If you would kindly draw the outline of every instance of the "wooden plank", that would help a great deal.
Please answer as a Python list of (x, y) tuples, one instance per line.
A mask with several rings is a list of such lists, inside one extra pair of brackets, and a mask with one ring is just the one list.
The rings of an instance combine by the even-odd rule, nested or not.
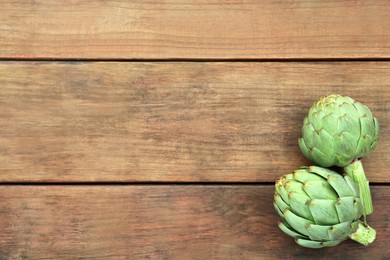
[(241, 1), (185, 1), (181, 0), (163, 1), (154, 0), (144, 1), (97, 1), (46, 1), (0, 0), (0, 58), (29, 58), (122, 59), (167, 59), (178, 58), (195, 59), (268, 58), (272, 59), (287, 58), (390, 58), (390, 52), (390, 2), (385, 0), (353, 1), (323, 1), (319, 0), (301, 1), (257, 1), (253, 0)]
[(297, 144), (303, 118), (313, 101), (320, 96), (334, 92), (350, 95), (369, 106), (378, 118), (381, 125), (381, 140), (376, 150), (367, 158), (363, 160), (370, 180), (374, 182), (389, 182), (388, 155), (390, 151), (390, 119), (389, 115), (390, 83), (388, 62), (370, 63), (180, 63), (32, 63), (0, 63), (0, 181), (238, 181), (274, 181), (279, 174), (289, 172), (300, 166), (309, 164), (303, 157)]
[(0, 229), (1, 256), (5, 259), (68, 259), (72, 258), (133, 259), (262, 259), (282, 259), (307, 257), (329, 259), (329, 254), (335, 259), (354, 259), (358, 256), (362, 259), (389, 259), (390, 229), (388, 222), (390, 188), (382, 186), (372, 188), (376, 210), (367, 220), (378, 231), (377, 240), (367, 248), (352, 241), (345, 241), (337, 247), (319, 250), (308, 250), (296, 245), (293, 239), (283, 234), (277, 227), (278, 217), (272, 206), (273, 186), (125, 186), (0, 186)]

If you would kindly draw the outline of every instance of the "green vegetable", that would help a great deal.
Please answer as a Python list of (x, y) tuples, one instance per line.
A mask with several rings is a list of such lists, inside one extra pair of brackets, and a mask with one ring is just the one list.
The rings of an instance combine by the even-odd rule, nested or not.
[(377, 144), (379, 133), (379, 124), (377, 120), (366, 106), (346, 96), (332, 94), (317, 101), (310, 109), (302, 127), (302, 138), (299, 139), (299, 145), (304, 155), (310, 160), (323, 167), (337, 166), (344, 167), (345, 172), (358, 184), (362, 201), (364, 215), (368, 215), (372, 213), (373, 209), (369, 185), (364, 172), (360, 159), (370, 154)]
[(299, 245), (311, 248), (318, 248), (334, 246), (347, 239), (350, 238), (364, 245), (370, 244), (375, 238), (376, 234), (375, 230), (358, 220), (362, 215), (362, 207), (357, 186), (349, 176), (343, 176), (337, 173), (327, 169), (315, 166), (303, 167), (295, 171), (291, 174), (284, 175), (277, 180), (275, 185), (274, 206), (282, 220), (279, 224), (280, 229), (288, 235), (294, 238)]

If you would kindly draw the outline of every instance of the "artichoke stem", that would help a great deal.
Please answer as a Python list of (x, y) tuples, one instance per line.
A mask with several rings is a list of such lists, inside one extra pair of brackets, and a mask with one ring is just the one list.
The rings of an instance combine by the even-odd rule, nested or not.
[(369, 183), (365, 175), (364, 169), (362, 164), (360, 160), (356, 160), (344, 168), (345, 173), (354, 180), (354, 182), (358, 185), (359, 189), (359, 193), (363, 209), (363, 213), (364, 217), (371, 214), (373, 211), (373, 207), (369, 185)]
[(363, 222), (359, 221), (356, 223), (355, 221), (356, 227), (354, 228), (356, 228), (355, 232), (350, 235), (349, 237), (353, 240), (361, 244), (366, 246), (374, 241), (376, 237), (376, 230), (367, 225), (362, 223)]

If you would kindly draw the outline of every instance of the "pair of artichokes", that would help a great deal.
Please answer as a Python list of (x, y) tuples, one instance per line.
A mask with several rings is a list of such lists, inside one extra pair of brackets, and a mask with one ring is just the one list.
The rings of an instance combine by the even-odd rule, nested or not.
[[(349, 238), (368, 246), (375, 238), (377, 232), (366, 224), (366, 216), (373, 212), (370, 190), (360, 159), (368, 155), (376, 146), (379, 134), (379, 125), (377, 120), (366, 106), (346, 96), (332, 94), (317, 101), (313, 104), (304, 120), (302, 130), (302, 136), (299, 140), (299, 145), (302, 152), (307, 158), (319, 166), (302, 167), (290, 174), (285, 175), (277, 179), (275, 186), (274, 207), (283, 220), (279, 224), (279, 228), (288, 235), (294, 238), (299, 245), (310, 248), (318, 248), (334, 246)], [(326, 168), (333, 166), (344, 167), (344, 176)], [(363, 221), (360, 220), (363, 215)]]

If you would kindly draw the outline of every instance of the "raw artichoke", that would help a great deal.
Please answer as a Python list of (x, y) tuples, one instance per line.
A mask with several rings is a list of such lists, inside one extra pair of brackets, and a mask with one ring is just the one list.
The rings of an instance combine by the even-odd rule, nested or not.
[(310, 167), (303, 167), (291, 174), (284, 175), (277, 180), (275, 185), (274, 206), (282, 219), (279, 225), (280, 229), (288, 235), (293, 237), (299, 245), (311, 248), (318, 248), (334, 246), (347, 239), (350, 238), (362, 244), (367, 245), (375, 239), (376, 231), (363, 223), (359, 219), (362, 215), (362, 206), (359, 197), (358, 189), (356, 185), (349, 176), (343, 176), (337, 173), (327, 169), (315, 166)]
[(360, 158), (367, 156), (376, 146), (379, 134), (379, 124), (377, 120), (366, 106), (361, 103), (354, 100), (350, 97), (333, 94), (318, 100), (310, 109), (307, 116), (305, 117), (302, 129), (302, 138), (299, 139), (299, 145), (304, 155), (310, 160), (323, 167), (337, 166), (344, 167), (346, 173), (358, 184), (362, 201), (364, 215), (368, 215), (372, 213), (373, 209), (369, 186), (361, 163)]

